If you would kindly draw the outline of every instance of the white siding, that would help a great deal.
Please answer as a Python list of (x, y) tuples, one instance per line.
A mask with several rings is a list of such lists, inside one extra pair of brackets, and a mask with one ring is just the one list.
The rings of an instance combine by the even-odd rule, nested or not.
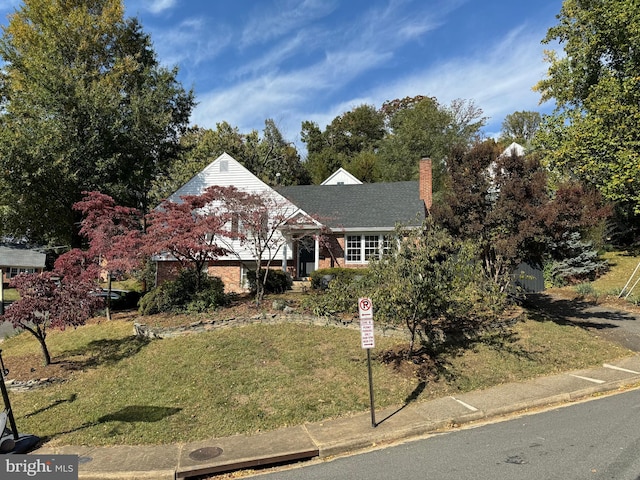
[[(215, 185), (225, 187), (234, 186), (242, 190), (254, 193), (258, 193), (269, 190), (275, 193), (270, 187), (259, 179), (232, 157), (226, 153), (223, 153), (173, 194), (167, 199), (174, 202), (178, 202), (181, 196), (190, 195), (200, 195), (209, 187)], [(226, 170), (220, 167), (226, 162), (227, 167)]]

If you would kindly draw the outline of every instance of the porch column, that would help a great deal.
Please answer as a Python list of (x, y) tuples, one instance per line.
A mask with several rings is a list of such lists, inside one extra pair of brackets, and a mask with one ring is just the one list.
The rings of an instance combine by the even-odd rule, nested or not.
[(319, 232), (315, 237), (315, 246), (314, 251), (315, 255), (314, 262), (314, 270), (318, 270), (319, 268), (319, 260), (320, 244), (319, 239), (320, 237)]
[(286, 273), (287, 271), (287, 252), (288, 242), (286, 238), (282, 251), (283, 252), (282, 261), (282, 271)]

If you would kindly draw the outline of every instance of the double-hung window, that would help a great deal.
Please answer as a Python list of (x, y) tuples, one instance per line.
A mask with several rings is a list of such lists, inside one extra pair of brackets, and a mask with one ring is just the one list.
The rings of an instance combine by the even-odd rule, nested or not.
[(346, 263), (366, 263), (373, 258), (379, 258), (381, 255), (389, 252), (392, 244), (392, 237), (388, 235), (368, 234), (360, 234), (356, 235), (347, 235), (345, 241), (345, 255)]

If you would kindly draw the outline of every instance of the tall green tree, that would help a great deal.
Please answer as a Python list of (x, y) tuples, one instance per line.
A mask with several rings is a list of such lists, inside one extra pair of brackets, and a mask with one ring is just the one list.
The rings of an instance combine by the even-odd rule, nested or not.
[(417, 96), (385, 102), (381, 109), (387, 120), (388, 132), (379, 150), (380, 163), (383, 174), (382, 180), (389, 181), (413, 180), (418, 176), (418, 160), (423, 157), (431, 157), (433, 164), (433, 176), (434, 190), (439, 191), (442, 187), (445, 163), (448, 152), (456, 145), (467, 147), (480, 138), (480, 130), (485, 121), (481, 110), (470, 101), (456, 100), (448, 107), (443, 106), (433, 97)]
[(540, 126), (542, 119), (540, 112), (530, 111), (517, 111), (507, 115), (503, 121), (501, 130), (500, 139), (503, 143), (508, 144), (515, 142), (525, 146), (529, 146)]
[(186, 128), (194, 103), (193, 94), (184, 90), (177, 79), (177, 71), (159, 66), (149, 37), (135, 18), (125, 18), (123, 2), (119, 0), (24, 0), (22, 6), (12, 14), (0, 40), (0, 56), (4, 62), (0, 77), (0, 182), (3, 186), (0, 202), (3, 207), (3, 230), (39, 241), (78, 245), (77, 229), (78, 213), (73, 211), (72, 205), (81, 199), (83, 191), (99, 190), (111, 196), (120, 204), (147, 210), (149, 206), (149, 193), (153, 179), (167, 168), (179, 149), (179, 138)]
[(255, 147), (249, 144), (246, 158), (241, 160), (247, 168), (269, 185), (293, 185), (310, 183), (310, 179), (302, 163), (297, 150), (293, 143), (286, 140), (273, 119), (266, 119), (262, 137)]
[(597, 187), (607, 199), (626, 206), (630, 212), (640, 213), (640, 66), (640, 9), (634, 0), (565, 0), (557, 17), (560, 22), (549, 30), (543, 42), (558, 41), (566, 54), (561, 56), (551, 52), (547, 52), (548, 76), (536, 85), (544, 100), (555, 100), (558, 109), (544, 121), (535, 144), (544, 153), (546, 161), (558, 174), (581, 179)]
[(323, 132), (316, 123), (308, 121), (302, 122), (302, 140), (307, 146), (308, 155), (306, 165), (313, 183), (319, 184), (340, 167), (346, 168), (361, 152), (372, 152), (376, 151), (385, 135), (384, 115), (372, 105), (363, 104), (334, 118)]

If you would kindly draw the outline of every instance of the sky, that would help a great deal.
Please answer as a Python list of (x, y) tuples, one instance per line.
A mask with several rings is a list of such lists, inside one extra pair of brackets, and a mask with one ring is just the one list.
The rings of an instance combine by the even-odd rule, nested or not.
[[(487, 118), (484, 134), (496, 138), (506, 115), (524, 110), (550, 114), (553, 104), (539, 104), (540, 96), (531, 88), (546, 75), (548, 65), (544, 61), (544, 50), (556, 47), (542, 43), (548, 29), (556, 24), (563, 0), (538, 0), (534, 2), (512, 0), (124, 0), (126, 15), (138, 17), (145, 32), (150, 34), (159, 62), (169, 68), (178, 67), (180, 83), (187, 89), (193, 89), (198, 103), (192, 114), (191, 124), (214, 129), (217, 123), (225, 121), (245, 133), (255, 129), (262, 132), (265, 119), (272, 118), (286, 139), (305, 151), (300, 139), (301, 123), (306, 120), (314, 121), (323, 129), (337, 116), (362, 104), (379, 107), (387, 100), (422, 95), (435, 97), (443, 106), (456, 99), (472, 101)], [(17, 0), (0, 0), (0, 24), (7, 24), (6, 15), (22, 4)]]

